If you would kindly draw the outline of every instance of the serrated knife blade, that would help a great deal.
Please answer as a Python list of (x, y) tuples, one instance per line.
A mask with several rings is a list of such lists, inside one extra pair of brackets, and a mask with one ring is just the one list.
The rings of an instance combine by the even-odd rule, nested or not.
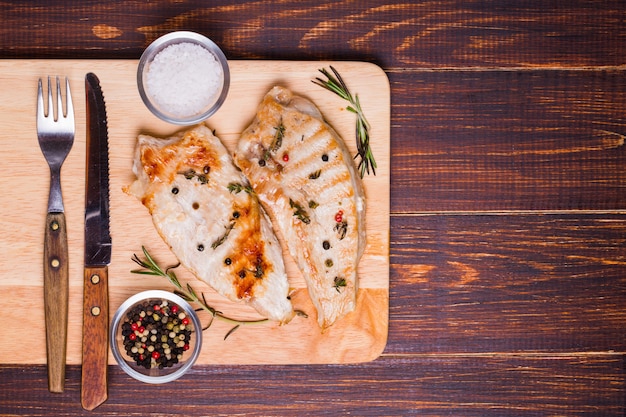
[(81, 406), (87, 410), (92, 410), (107, 400), (108, 327), (109, 318), (108, 309), (108, 266), (111, 260), (112, 242), (109, 226), (109, 155), (107, 117), (104, 98), (98, 77), (92, 73), (87, 73), (85, 79), (86, 101), (86, 126), (87, 140), (85, 206), (85, 247), (84, 270), (83, 319), (81, 395)]

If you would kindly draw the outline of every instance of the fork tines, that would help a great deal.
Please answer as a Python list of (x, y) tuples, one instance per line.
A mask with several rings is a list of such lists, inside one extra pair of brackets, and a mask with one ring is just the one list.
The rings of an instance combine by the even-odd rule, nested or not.
[(69, 121), (73, 126), (74, 120), (74, 114), (68, 77), (65, 77), (66, 91), (65, 90), (66, 101), (66, 105), (64, 109), (61, 89), (61, 85), (58, 75), (56, 78), (56, 86), (57, 104), (55, 109), (50, 77), (49, 75), (47, 81), (48, 95), (48, 102), (47, 109), (44, 109), (44, 104), (42, 88), (42, 80), (40, 77), (38, 84), (38, 103), (37, 112), (38, 120), (52, 116), (55, 122), (63, 119)]

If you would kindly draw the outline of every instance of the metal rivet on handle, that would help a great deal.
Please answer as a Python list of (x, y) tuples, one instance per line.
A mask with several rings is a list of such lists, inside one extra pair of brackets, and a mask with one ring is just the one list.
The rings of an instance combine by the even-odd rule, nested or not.
[(100, 276), (97, 274), (93, 274), (90, 279), (92, 283), (93, 284), (95, 285), (99, 283), (100, 281)]
[(99, 316), (101, 312), (101, 310), (99, 306), (95, 306), (91, 308), (91, 314), (94, 316)]

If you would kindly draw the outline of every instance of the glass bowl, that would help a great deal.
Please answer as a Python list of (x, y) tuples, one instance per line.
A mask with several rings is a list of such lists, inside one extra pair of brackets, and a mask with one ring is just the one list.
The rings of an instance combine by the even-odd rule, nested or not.
[(113, 354), (118, 364), (128, 375), (142, 382), (157, 384), (169, 382), (179, 378), (195, 363), (201, 350), (202, 342), (202, 327), (199, 319), (193, 308), (182, 298), (170, 292), (158, 290), (149, 290), (131, 296), (116, 310), (110, 329), (110, 341)]
[(221, 50), (213, 41), (198, 33), (186, 31), (177, 31), (162, 36), (150, 44), (143, 53), (140, 59), (137, 72), (138, 89), (143, 102), (154, 115), (167, 122), (179, 125), (190, 125), (203, 121), (215, 113), (225, 101), (230, 85), (230, 74), (227, 59)]

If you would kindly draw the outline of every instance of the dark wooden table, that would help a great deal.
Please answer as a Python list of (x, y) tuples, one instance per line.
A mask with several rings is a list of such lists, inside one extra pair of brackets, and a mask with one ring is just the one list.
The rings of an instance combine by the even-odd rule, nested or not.
[[(278, 366), (199, 366), (174, 384), (155, 386), (136, 383), (116, 367), (110, 366), (109, 400), (91, 414), (80, 409), (80, 366), (69, 366), (65, 394), (48, 394), (45, 366), (0, 365), (0, 411), (1, 415), (288, 415), (623, 416), (625, 412), (626, 292), (626, 5), (621, 1), (562, 0), (494, 1), (293, 1), (61, 1), (31, 2), (22, 0), (0, 5), (0, 58), (138, 58), (148, 42), (167, 32), (182, 29), (198, 31), (212, 37), (231, 59), (361, 60), (376, 63), (386, 71), (391, 84), (391, 215), (390, 320), (388, 344), (380, 359), (359, 365)], [(3, 309), (11, 300), (3, 294)]]

